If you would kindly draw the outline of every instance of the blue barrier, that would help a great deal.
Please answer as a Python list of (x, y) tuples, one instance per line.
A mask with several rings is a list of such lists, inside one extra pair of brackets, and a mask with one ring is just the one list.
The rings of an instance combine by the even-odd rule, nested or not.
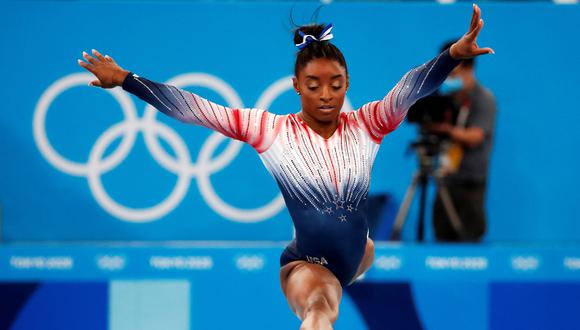
[[(224, 273), (230, 276), (247, 273), (262, 277), (264, 273), (276, 273), (279, 269), (278, 259), (286, 243), (243, 242), (199, 243), (182, 242), (170, 244), (158, 245), (143, 243), (113, 245), (109, 244), (74, 244), (62, 246), (58, 244), (11, 244), (0, 248), (0, 280), (52, 279), (102, 279), (122, 277), (187, 277), (214, 278)], [(536, 247), (505, 245), (418, 245), (378, 243), (374, 265), (366, 275), (364, 281), (387, 281), (431, 279), (451, 280), (458, 278), (489, 281), (502, 280), (520, 280), (527, 277), (536, 280), (580, 280), (580, 248), (556, 246), (550, 247)]]
[[(56, 311), (50, 316), (59, 329), (72, 329), (76, 315), (85, 319), (107, 320), (110, 329), (131, 329), (148, 318), (149, 326), (142, 325), (142, 329), (152, 329), (161, 324), (172, 324), (174, 329), (251, 329), (297, 329), (298, 322), (289, 310), (278, 284), (278, 260), (283, 244), (247, 243), (179, 243), (160, 245), (143, 244), (123, 245), (57, 245), (23, 244), (0, 247), (0, 303), (12, 306), (22, 299), (19, 322), (27, 325), (32, 317), (43, 319), (50, 310)], [(573, 309), (580, 301), (576, 293), (580, 292), (580, 248), (576, 246), (565, 247), (517, 246), (482, 246), (378, 245), (373, 267), (361, 280), (346, 289), (336, 329), (376, 329), (393, 328), (456, 329), (505, 329), (528, 325), (527, 329), (553, 328), (572, 329), (580, 317)], [(79, 299), (77, 295), (89, 295), (93, 300), (75, 307), (80, 309), (75, 316), (66, 299)], [(525, 314), (526, 310), (539, 310), (535, 315)], [(0, 316), (0, 326), (6, 320), (8, 315)], [(546, 305), (562, 306), (557, 308), (541, 309)]]

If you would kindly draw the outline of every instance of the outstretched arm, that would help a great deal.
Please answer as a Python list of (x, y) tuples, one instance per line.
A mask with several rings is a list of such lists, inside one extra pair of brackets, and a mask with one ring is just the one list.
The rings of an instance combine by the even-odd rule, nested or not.
[(88, 63), (78, 60), (80, 65), (95, 75), (97, 79), (91, 82), (90, 85), (103, 88), (111, 88), (119, 86), (150, 104), (165, 114), (182, 122), (204, 126), (217, 131), (229, 137), (249, 143), (260, 152), (265, 150), (274, 137), (277, 120), (277, 116), (259, 109), (231, 109), (211, 102), (195, 94), (176, 87), (152, 81), (123, 69), (108, 55), (104, 56), (94, 49), (92, 52), (95, 57), (83, 52), (83, 56)]
[(479, 48), (476, 42), (477, 37), (483, 26), (483, 21), (481, 17), (481, 11), (478, 6), (474, 4), (471, 22), (467, 32), (447, 50), (428, 62), (407, 72), (392, 90), (381, 100), (368, 103), (361, 107), (357, 113), (358, 119), (367, 129), (373, 140), (379, 143), (384, 136), (398, 127), (406, 115), (409, 108), (418, 100), (434, 92), (441, 84), (462, 59), (470, 58), (484, 54), (494, 54), (493, 50), (489, 48)]

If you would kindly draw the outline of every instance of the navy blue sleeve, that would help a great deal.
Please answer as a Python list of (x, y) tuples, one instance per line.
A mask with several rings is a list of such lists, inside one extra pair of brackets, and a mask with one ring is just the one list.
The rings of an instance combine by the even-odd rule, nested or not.
[(452, 58), (449, 53), (449, 48), (428, 62), (407, 72), (396, 85), (382, 100), (368, 103), (361, 107), (357, 112), (357, 118), (364, 126), (372, 138), (376, 142), (380, 142), (384, 136), (398, 127), (402, 122), (406, 115), (409, 108), (419, 99), (429, 95), (437, 90), (450, 73), (461, 61)]

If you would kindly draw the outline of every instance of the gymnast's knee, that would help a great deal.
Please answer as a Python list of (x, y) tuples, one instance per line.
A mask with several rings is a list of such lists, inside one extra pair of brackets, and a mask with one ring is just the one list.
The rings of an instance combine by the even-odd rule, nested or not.
[(327, 297), (321, 292), (314, 292), (308, 299), (304, 312), (303, 319), (309, 316), (309, 314), (320, 314), (324, 315), (328, 318), (331, 323), (335, 322), (338, 316), (338, 305), (331, 303)]

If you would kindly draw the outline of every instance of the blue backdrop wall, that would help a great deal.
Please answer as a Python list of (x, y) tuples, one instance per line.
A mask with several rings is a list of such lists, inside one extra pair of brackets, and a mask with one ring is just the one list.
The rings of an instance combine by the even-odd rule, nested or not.
[[(288, 88), (295, 49), (291, 41), (289, 17), (292, 4), (122, 3), (24, 3), (4, 3), (0, 12), (0, 70), (3, 74), (0, 119), (0, 195), (4, 240), (112, 240), (125, 239), (153, 240), (182, 239), (221, 240), (286, 240), (292, 237), (292, 226), (274, 184), (251, 148), (230, 142), (202, 128), (187, 126), (157, 115), (157, 127), (145, 127), (135, 134), (118, 126), (125, 121), (141, 122), (147, 109), (144, 103), (120, 90), (105, 91), (86, 86), (90, 79), (76, 63), (83, 50), (94, 48), (112, 56), (122, 66), (152, 80), (174, 83), (215, 101), (233, 106), (264, 106), (277, 113), (297, 112), (300, 104)], [(488, 241), (580, 240), (580, 225), (577, 220), (580, 176), (577, 170), (580, 110), (578, 46), (580, 7), (544, 3), (522, 4), (482, 4), (485, 26), (478, 43), (493, 46), (497, 54), (478, 59), (477, 74), (481, 82), (495, 93), (498, 103), (497, 133), (492, 162), (488, 202), (489, 220)], [(335, 23), (335, 43), (345, 52), (352, 80), (348, 99), (354, 108), (384, 95), (407, 70), (432, 58), (443, 41), (462, 35), (470, 21), (470, 4), (443, 6), (435, 4), (340, 4), (324, 6), (319, 19)], [(399, 202), (415, 168), (415, 159), (404, 155), (408, 145), (416, 136), (415, 127), (405, 125), (385, 139), (374, 168), (372, 193), (389, 192)], [(297, 22), (306, 22), (316, 5), (299, 5), (294, 9)], [(178, 170), (172, 164), (183, 161), (191, 164)], [(404, 237), (412, 237), (412, 231), (408, 228)]]

